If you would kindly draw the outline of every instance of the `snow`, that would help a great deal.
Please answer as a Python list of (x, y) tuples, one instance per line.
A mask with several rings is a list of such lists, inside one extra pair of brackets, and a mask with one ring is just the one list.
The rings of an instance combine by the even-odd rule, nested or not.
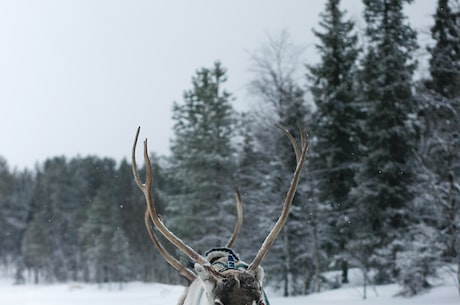
[[(176, 303), (184, 288), (180, 286), (176, 286), (161, 284), (151, 284), (135, 282), (126, 284), (120, 290), (117, 284), (103, 285), (77, 283), (67, 284), (39, 285), (13, 285), (10, 280), (0, 279), (0, 305), (86, 305), (90, 304), (107, 305), (135, 304), (140, 305), (171, 305)], [(280, 296), (273, 296), (269, 299), (272, 305), (335, 305), (339, 303), (343, 305), (359, 304), (374, 305), (402, 304), (407, 305), (448, 305), (459, 304), (460, 298), (452, 278), (447, 278), (427, 293), (413, 298), (395, 297), (400, 288), (396, 285), (379, 286), (374, 290), (368, 287), (368, 296), (366, 300), (362, 300), (362, 287), (357, 286), (328, 291), (307, 296), (284, 298)]]

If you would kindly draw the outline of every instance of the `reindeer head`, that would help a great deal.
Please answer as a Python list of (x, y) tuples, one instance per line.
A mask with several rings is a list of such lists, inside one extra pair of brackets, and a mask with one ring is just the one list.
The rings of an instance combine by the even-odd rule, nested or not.
[(222, 305), (232, 304), (237, 305), (260, 305), (264, 304), (265, 296), (262, 287), (264, 272), (260, 266), (253, 270), (247, 270), (248, 266), (246, 263), (240, 261), (237, 255), (231, 249), (225, 248), (212, 249), (207, 253), (206, 258), (211, 265), (202, 266), (195, 263), (195, 270), (201, 283), (204, 288), (206, 295), (209, 304)]
[[(135, 182), (144, 194), (147, 204), (147, 209), (145, 215), (145, 222), (151, 239), (166, 261), (193, 283), (179, 302), (180, 305), (265, 305), (267, 301), (262, 287), (264, 272), (260, 264), (266, 254), (278, 236), (288, 217), (289, 212), (296, 190), (304, 163), (308, 144), (306, 133), (300, 127), (301, 141), (301, 151), (295, 139), (288, 131), (278, 126), (288, 138), (293, 146), (297, 161), (297, 165), (283, 205), (282, 213), (263, 243), (254, 259), (250, 264), (241, 263), (233, 252), (225, 247), (226, 251), (231, 251), (230, 255), (209, 255), (205, 258), (186, 244), (166, 227), (157, 214), (151, 193), (153, 177), (151, 163), (148, 155), (147, 140), (144, 141), (144, 157), (146, 164), (146, 176), (145, 185), (141, 180), (136, 166), (135, 153), (140, 127), (137, 131), (132, 152), (132, 168)], [(158, 240), (153, 231), (150, 220), (160, 233), (195, 263), (194, 270), (189, 269), (168, 253)], [(238, 234), (242, 219), (242, 207), (240, 195), (237, 190), (236, 196), (238, 219), (234, 232), (226, 246), (230, 249)], [(205, 295), (204, 302), (201, 296)], [(203, 293), (197, 291), (204, 289)]]
[(220, 305), (260, 305), (264, 304), (264, 295), (260, 278), (263, 277), (263, 271), (261, 267), (254, 271), (226, 270), (226, 271), (217, 273), (211, 269), (212, 267), (195, 264), (195, 271), (197, 272), (199, 280), (202, 282), (209, 304)]

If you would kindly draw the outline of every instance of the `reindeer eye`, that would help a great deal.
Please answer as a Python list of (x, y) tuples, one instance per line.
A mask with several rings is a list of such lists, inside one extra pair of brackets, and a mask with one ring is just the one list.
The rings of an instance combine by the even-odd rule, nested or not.
[(251, 289), (255, 289), (256, 287), (255, 280), (252, 278), (245, 278), (242, 282), (242, 286), (245, 288)]
[(236, 280), (232, 278), (224, 278), (222, 281), (223, 285), (225, 289), (229, 289), (235, 286), (236, 282)]
[(214, 305), (224, 305), (221, 301), (217, 299), (217, 300), (214, 301)]

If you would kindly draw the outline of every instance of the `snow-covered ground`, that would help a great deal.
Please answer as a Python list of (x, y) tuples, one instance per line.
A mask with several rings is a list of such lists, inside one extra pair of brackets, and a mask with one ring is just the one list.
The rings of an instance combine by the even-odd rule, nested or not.
[[(129, 304), (144, 305), (175, 305), (184, 287), (159, 284), (131, 283), (125, 285), (121, 291), (116, 284), (101, 287), (97, 285), (76, 283), (72, 284), (32, 285), (12, 285), (10, 280), (2, 279), (0, 283), (0, 305), (123, 305)], [(399, 289), (396, 285), (378, 286), (375, 291), (369, 288), (367, 300), (362, 300), (362, 287), (351, 287), (328, 291), (308, 296), (287, 298), (276, 296), (271, 296), (271, 305), (349, 305), (353, 304), (380, 305), (397, 304), (412, 305), (456, 305), (460, 303), (460, 297), (452, 279), (446, 279), (443, 283), (432, 289), (429, 293), (411, 298), (395, 297)]]

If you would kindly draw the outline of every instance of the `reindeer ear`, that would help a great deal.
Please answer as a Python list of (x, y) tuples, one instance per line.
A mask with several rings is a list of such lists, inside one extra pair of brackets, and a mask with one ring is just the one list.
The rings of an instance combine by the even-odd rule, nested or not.
[(264, 275), (264, 271), (262, 267), (260, 266), (259, 266), (254, 270), (249, 271), (256, 279), (259, 283), (261, 287), (263, 284)]
[(202, 273), (204, 270), (204, 268), (200, 265), (197, 263), (195, 263), (194, 266), (195, 271), (199, 274), (198, 275)]
[(213, 291), (217, 284), (217, 280), (213, 275), (211, 267), (204, 265), (204, 266), (197, 263), (195, 263), (194, 268), (204, 288), (209, 304), (215, 304), (219, 305), (219, 304), (215, 302), (215, 295)]
[(204, 282), (209, 281), (213, 281), (217, 280), (217, 275), (215, 271), (210, 267), (212, 266), (205, 265), (203, 266), (197, 263), (195, 263), (194, 268), (197, 273), (199, 278)]

